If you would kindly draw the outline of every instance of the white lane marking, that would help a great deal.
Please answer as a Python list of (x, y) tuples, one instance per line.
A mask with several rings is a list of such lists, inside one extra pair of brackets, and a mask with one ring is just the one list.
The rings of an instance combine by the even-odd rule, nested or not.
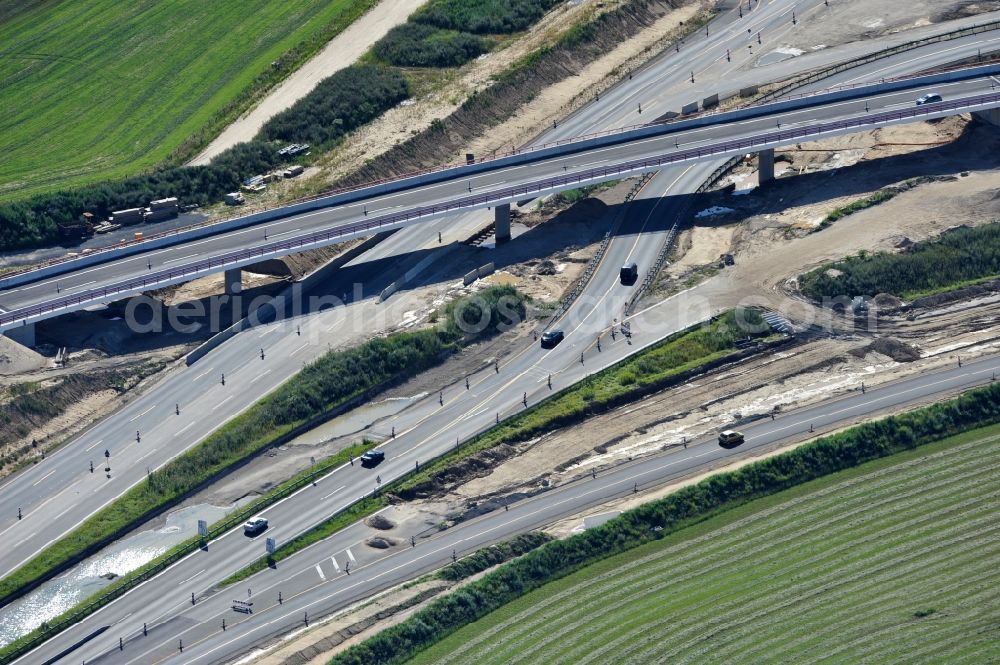
[(219, 403), (214, 407), (212, 409), (213, 411), (216, 410), (221, 407), (227, 402), (233, 398), (233, 395), (230, 395), (230, 396), (226, 398)]
[(154, 452), (155, 452), (156, 449), (154, 448), (145, 453), (136, 459), (136, 463), (137, 462), (141, 460)]
[(132, 422), (143, 416), (147, 414), (154, 409), (157, 405), (155, 404), (151, 406), (151, 407), (139, 414), (138, 414), (130, 419), (129, 422)]
[(290, 354), (289, 353), (289, 357), (293, 357), (308, 346), (308, 343), (303, 343), (303, 344)]
[(199, 576), (206, 571), (206, 569), (202, 569), (202, 570), (190, 577), (180, 582), (179, 586), (181, 586), (189, 582), (190, 582)]
[(352, 562), (356, 562), (355, 556), (353, 554), (350, 549), (351, 548), (347, 548), (345, 551), (347, 555)]
[(335, 557), (331, 555), (331, 561), (334, 567), (337, 572), (340, 572), (341, 569)]
[(270, 235), (268, 238), (275, 238), (292, 233), (302, 230), (300, 228), (290, 230)]
[(196, 376), (194, 380), (196, 381), (200, 379), (212, 371), (213, 367), (208, 367), (205, 372)]
[(251, 385), (255, 383), (257, 381), (261, 379), (272, 371), (271, 369), (268, 369), (250, 380), (249, 384)]
[(257, 338), (261, 338), (265, 336), (274, 332), (278, 331), (278, 326), (274, 325), (276, 326), (271, 326), (266, 328)]
[(181, 429), (177, 431), (176, 435), (179, 435), (191, 427), (195, 424), (194, 422), (190, 422)]
[(89, 447), (85, 449), (85, 452), (89, 452), (103, 442), (103, 439), (100, 439), (93, 444)]
[(43, 476), (38, 480), (32, 484), (33, 487), (36, 486), (54, 473), (58, 469), (52, 469), (51, 471)]
[(326, 581), (326, 577), (320, 565), (316, 563), (315, 568), (315, 569), (323, 581)]
[(192, 254), (186, 256), (168, 260), (163, 262), (164, 265), (173, 263), (189, 259), (198, 257), (200, 254)]
[(61, 289), (62, 292), (67, 292), (79, 289), (96, 283), (96, 279), (92, 281), (88, 282), (70, 287), (65, 289)]
[(332, 492), (321, 498), (321, 500), (325, 500), (332, 496), (338, 492), (344, 489), (346, 486), (342, 486), (332, 491)]

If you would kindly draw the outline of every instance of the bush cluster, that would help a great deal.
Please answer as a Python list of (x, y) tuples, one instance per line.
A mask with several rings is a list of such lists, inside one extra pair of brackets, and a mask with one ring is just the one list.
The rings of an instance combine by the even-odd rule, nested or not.
[(347, 133), (371, 121), (409, 96), (409, 86), (405, 77), (397, 70), (372, 64), (356, 64), (341, 70), (320, 82), (312, 91), (290, 108), (274, 116), (262, 127), (259, 137), (265, 140), (306, 143), (322, 148), (340, 139)]
[(598, 527), (564, 540), (550, 542), (472, 583), (441, 598), (403, 622), (385, 630), (331, 659), (330, 665), (368, 665), (401, 663), (452, 632), (538, 587), (596, 561), (662, 537), (716, 512), (842, 470), (954, 434), (1000, 421), (1000, 385), (992, 385), (949, 401), (895, 417), (862, 425), (733, 472), (718, 474), (696, 485), (678, 491), (661, 500), (646, 503)]
[(993, 223), (971, 228), (957, 228), (936, 238), (913, 245), (908, 251), (898, 254), (889, 253), (861, 254), (824, 265), (800, 277), (800, 287), (805, 294), (816, 299), (888, 293), (904, 298), (916, 293), (942, 290), (950, 286), (1000, 274), (1000, 223)]
[(561, 0), (431, 0), (413, 15), (412, 21), (451, 30), (461, 30), (478, 34), (511, 34), (525, 29), (540, 19), (550, 9), (558, 4)]
[(394, 65), (404, 67), (457, 67), (489, 50), (492, 44), (487, 38), (465, 32), (441, 29), (430, 25), (411, 22), (407, 22), (392, 29), (372, 47), (373, 53), (379, 59)]
[(208, 436), (203, 442), (150, 474), (145, 482), (137, 485), (0, 582), (0, 598), (7, 598), (25, 586), (46, 578), (83, 554), (94, 550), (146, 516), (153, 514), (225, 469), (270, 445), (282, 435), (335, 407), (390, 382), (406, 379), (442, 361), (445, 354), (454, 347), (454, 337), (438, 330), (425, 330), (374, 339), (356, 348), (327, 353), (245, 412)]
[(437, 574), (439, 578), (450, 581), (457, 581), (470, 577), (491, 567), (522, 555), (552, 540), (552, 536), (542, 533), (531, 532), (517, 535), (510, 540), (491, 546), (479, 549), (472, 554), (441, 569)]

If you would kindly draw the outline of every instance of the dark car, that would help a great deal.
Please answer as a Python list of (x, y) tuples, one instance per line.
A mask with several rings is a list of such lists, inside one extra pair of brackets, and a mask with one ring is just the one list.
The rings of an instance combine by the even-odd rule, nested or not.
[(727, 448), (732, 448), (744, 443), (745, 439), (743, 434), (734, 430), (725, 430), (720, 433), (718, 438), (720, 446)]
[(637, 281), (638, 275), (638, 266), (634, 261), (623, 266), (620, 270), (620, 280), (623, 285), (632, 285)]
[(385, 460), (385, 453), (380, 450), (369, 450), (362, 454), (361, 458), (360, 458), (362, 466), (368, 467), (377, 465)]
[(550, 330), (552, 331), (547, 331), (542, 334), (540, 344), (542, 348), (548, 349), (553, 348), (561, 342), (564, 338), (564, 334), (562, 330)]
[(940, 94), (934, 93), (929, 93), (924, 95), (916, 100), (916, 105), (922, 105), (944, 101), (943, 100)]

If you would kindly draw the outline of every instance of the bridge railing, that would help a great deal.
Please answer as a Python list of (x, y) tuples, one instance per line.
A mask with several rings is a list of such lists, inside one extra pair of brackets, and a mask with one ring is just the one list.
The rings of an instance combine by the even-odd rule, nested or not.
[(1000, 104), (1000, 93), (990, 93), (930, 104), (770, 132), (696, 148), (681, 149), (662, 155), (643, 158), (548, 178), (537, 181), (380, 216), (372, 219), (233, 252), (175, 268), (153, 272), (144, 277), (131, 279), (111, 286), (93, 289), (1, 314), (0, 325), (7, 328), (19, 321), (128, 293), (133, 293), (239, 264), (243, 265), (274, 256), (287, 254), (322, 244), (329, 244), (349, 235), (374, 233), (412, 221), (460, 210), (490, 206), (584, 183), (613, 179), (694, 159), (740, 152), (752, 152), (768, 147), (787, 144), (838, 130), (868, 127), (899, 120), (914, 119), (949, 111)]

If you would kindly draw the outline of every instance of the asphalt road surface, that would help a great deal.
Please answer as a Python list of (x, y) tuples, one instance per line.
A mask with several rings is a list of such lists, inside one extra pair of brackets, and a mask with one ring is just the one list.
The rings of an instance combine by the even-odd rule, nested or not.
[[(500, 194), (509, 188), (536, 183), (556, 175), (572, 176), (598, 169), (614, 169), (631, 160), (664, 155), (693, 148), (702, 148), (761, 134), (779, 127), (786, 130), (819, 122), (866, 116), (883, 111), (912, 107), (913, 99), (928, 90), (914, 90), (893, 95), (875, 95), (871, 99), (773, 115), (755, 120), (727, 123), (578, 153), (519, 166), (513, 166), (383, 196), (374, 196), (364, 201), (308, 213), (122, 259), (10, 289), (0, 293), (0, 306), (9, 311), (93, 292), (93, 302), (103, 299), (93, 290), (115, 287), (128, 279), (153, 275), (165, 270), (193, 271), (200, 262), (277, 240), (295, 242), (321, 230), (337, 228), (420, 207), (455, 203), (470, 196), (489, 196), (491, 205), (506, 198)], [(722, 23), (717, 43), (707, 36), (705, 45), (686, 46), (684, 54), (674, 54), (677, 59), (683, 58), (685, 69), (700, 64), (699, 57), (704, 52), (703, 75), (710, 80), (726, 75), (717, 52), (727, 40), (746, 39), (735, 26)], [(986, 77), (978, 84), (932, 89), (945, 93), (946, 99), (991, 91), (996, 82)], [(742, 20), (766, 24), (768, 10), (774, 13), (772, 21), (781, 22), (789, 3), (773, 3), (761, 9), (762, 14)], [(953, 54), (962, 45), (960, 40), (937, 45), (937, 50)], [(580, 113), (568, 123), (571, 129), (580, 129)], [(980, 44), (990, 36), (976, 35), (966, 39)], [(175, 283), (183, 277), (164, 277), (160, 284)], [(679, 67), (674, 63), (673, 76), (681, 78)], [(715, 72), (708, 62), (713, 62), (721, 71)], [(613, 177), (613, 173), (586, 180)], [(726, 63), (726, 70), (739, 65)], [(632, 100), (622, 99), (620, 106)]]
[[(371, 275), (362, 297), (345, 308), (272, 325), (239, 335), (193, 366), (173, 374), (113, 418), (108, 419), (49, 458), (7, 483), (2, 489), (6, 511), (0, 517), (0, 531), (12, 545), (0, 557), (0, 569), (5, 574), (145, 476), (145, 468), (156, 468), (192, 445), (294, 373), (300, 365), (325, 351), (341, 320), (363, 320), (377, 308), (370, 295), (381, 282), (391, 281), (399, 272), (385, 272)], [(518, 377), (502, 390), (507, 400), (482, 392), (471, 396), (488, 402), (468, 404), (465, 400), (456, 408), (475, 426), (452, 427), (437, 445), (423, 444), (405, 455), (405, 470), (416, 460), (428, 459), (446, 449), (454, 437), (480, 430), (494, 414), (516, 412), (523, 392), (537, 400), (546, 393), (545, 378), (552, 373), (557, 388), (622, 356), (595, 351), (595, 336), (618, 317), (630, 290), (617, 285), (617, 268), (630, 259), (648, 267), (671, 220), (664, 209), (672, 204), (661, 196), (693, 190), (716, 165), (710, 162), (662, 171), (643, 193), (650, 202), (646, 207), (637, 206), (622, 225), (589, 289), (567, 316), (568, 341), (547, 355), (530, 350), (509, 370)], [(631, 98), (621, 91), (640, 84), (659, 88), (686, 83), (683, 72), (674, 71), (670, 78), (669, 53), (658, 67), (653, 65), (588, 107), (602, 116), (595, 130), (623, 124), (629, 119)], [(977, 40), (970, 39), (962, 51), (954, 41), (910, 53), (841, 75), (835, 83), (872, 76), (888, 76), (937, 64), (978, 49)], [(405, 254), (407, 247), (436, 247), (435, 235), (423, 229), (405, 229), (356, 262), (358, 266)], [(394, 418), (398, 433), (414, 427), (439, 406), (433, 397)], [(661, 336), (702, 319), (680, 312), (675, 320), (662, 323), (636, 335)], [(318, 520), (313, 514), (281, 528), (286, 538)], [(577, 129), (567, 122), (538, 140), (547, 141)], [(461, 215), (461, 224), (482, 225), (483, 215)], [(103, 450), (111, 453), (111, 479), (103, 473)], [(581, 366), (578, 362), (580, 352), (601, 355)], [(454, 220), (439, 220), (433, 223), (447, 230)], [(267, 347), (266, 359), (260, 361), (257, 351), (262, 345)], [(16, 507), (23, 509), (24, 520), (16, 520)], [(89, 460), (96, 462), (94, 475), (89, 472)], [(579, 123), (585, 112), (573, 116), (572, 122)], [(226, 373), (227, 386), (221, 386), (221, 374)], [(653, 101), (649, 112), (660, 112)], [(135, 431), (141, 432), (141, 441), (135, 442)], [(456, 412), (450, 408), (443, 423)], [(330, 507), (323, 505), (321, 514), (328, 514)]]
[[(387, 551), (375, 551), (363, 545), (358, 528), (349, 528), (242, 582), (218, 592), (210, 592), (211, 580), (222, 576), (229, 567), (225, 558), (245, 552), (260, 556), (264, 534), (253, 539), (230, 533), (175, 565), (170, 571), (141, 586), (44, 645), (29, 656), (31, 662), (144, 663), (219, 663), (248, 651), (265, 640), (304, 625), (306, 617), (318, 618), (386, 588), (416, 577), (493, 542), (586, 510), (607, 500), (654, 487), (709, 466), (725, 458), (735, 458), (761, 446), (808, 438), (810, 431), (832, 430), (844, 423), (989, 383), (1000, 367), (1000, 357), (994, 356), (863, 391), (859, 390), (743, 427), (747, 442), (736, 449), (723, 449), (713, 440), (701, 440), (570, 483), (445, 530), (418, 539), (413, 546), (403, 542)], [(349, 477), (370, 476), (377, 471), (348, 467), (299, 492), (309, 502), (326, 502)], [(295, 519), (297, 501), (291, 499), (266, 511), (277, 534), (285, 520)], [(237, 613), (231, 608), (234, 600), (253, 601), (253, 614)]]

